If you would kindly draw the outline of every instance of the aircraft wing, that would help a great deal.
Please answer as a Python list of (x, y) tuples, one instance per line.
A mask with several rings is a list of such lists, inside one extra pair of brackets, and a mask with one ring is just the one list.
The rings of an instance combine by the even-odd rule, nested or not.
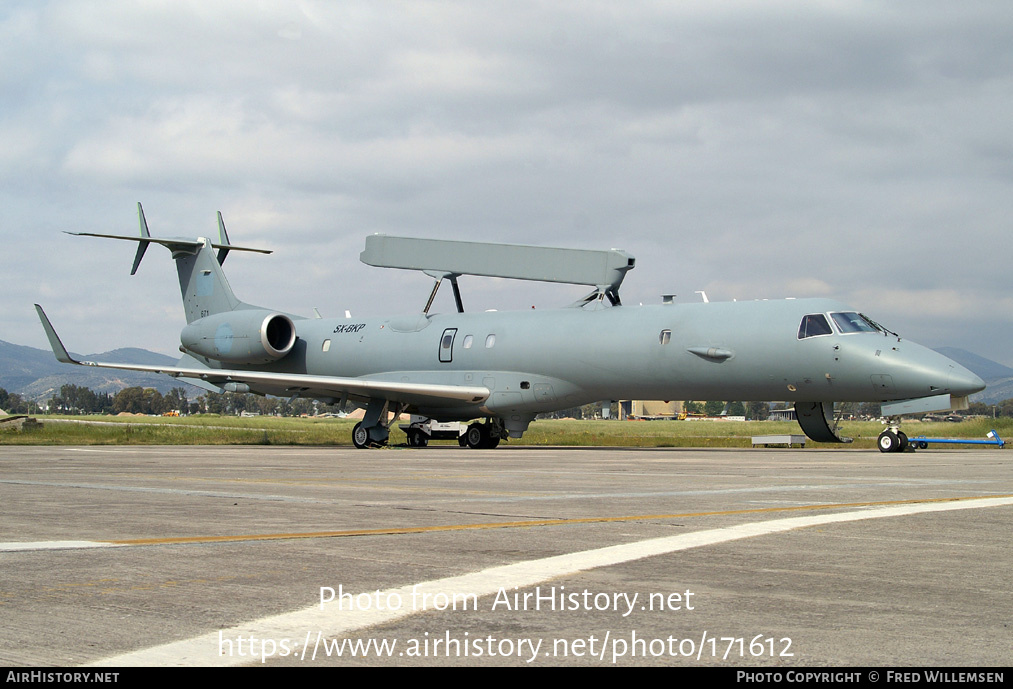
[(294, 373), (217, 369), (202, 367), (162, 366), (82, 361), (70, 356), (42, 308), (36, 303), (36, 308), (56, 358), (61, 362), (78, 365), (166, 374), (178, 378), (191, 378), (222, 387), (230, 383), (245, 384), (254, 389), (278, 396), (290, 396), (296, 394), (305, 397), (341, 397), (346, 395), (361, 399), (384, 399), (414, 404), (445, 406), (483, 403), (491, 393), (486, 387), (396, 382), (369, 379), (311, 375)]

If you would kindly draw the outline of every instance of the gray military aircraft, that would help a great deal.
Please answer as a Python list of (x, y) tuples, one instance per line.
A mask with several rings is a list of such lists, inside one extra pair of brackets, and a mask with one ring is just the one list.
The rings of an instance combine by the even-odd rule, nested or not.
[[(132, 276), (150, 243), (168, 247), (176, 263), (187, 324), (181, 332), (181, 360), (173, 368), (72, 359), (40, 306), (35, 305), (57, 359), (63, 363), (162, 373), (214, 390), (317, 399), (330, 403), (351, 401), (365, 408), (364, 418), (352, 431), (357, 448), (387, 443), (390, 413), (408, 412), (439, 421), (473, 421), (461, 441), (473, 448), (493, 448), (505, 437), (520, 438), (536, 415), (605, 399), (734, 399), (744, 401), (786, 400), (794, 402), (800, 426), (811, 439), (824, 442), (848, 442), (838, 434), (833, 412), (835, 402), (879, 402), (891, 423), (878, 439), (882, 452), (904, 450), (907, 438), (896, 424), (901, 414), (965, 407), (967, 396), (984, 388), (983, 380), (950, 359), (905, 339), (837, 301), (817, 299), (625, 306), (619, 299), (619, 286), (636, 259), (620, 250), (596, 251), (371, 235), (359, 259), (370, 265), (423, 271), (436, 280), (424, 309), (416, 315), (349, 319), (306, 318), (246, 304), (234, 296), (221, 267), (229, 251), (269, 251), (231, 245), (219, 212), (219, 240), (151, 237), (139, 203), (140, 236), (70, 233), (138, 242)], [(565, 309), (465, 313), (457, 278), (464, 274), (589, 285), (594, 291)], [(445, 279), (453, 286), (457, 313), (429, 314), (436, 292)]]

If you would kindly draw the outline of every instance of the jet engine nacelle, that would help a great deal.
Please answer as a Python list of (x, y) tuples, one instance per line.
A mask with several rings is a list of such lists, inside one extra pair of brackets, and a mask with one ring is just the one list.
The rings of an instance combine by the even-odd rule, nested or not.
[(296, 342), (296, 331), (294, 323), (288, 316), (275, 312), (257, 309), (219, 313), (196, 320), (186, 326), (180, 334), (182, 346), (185, 350), (211, 359), (238, 364), (261, 364), (281, 359), (290, 352)]

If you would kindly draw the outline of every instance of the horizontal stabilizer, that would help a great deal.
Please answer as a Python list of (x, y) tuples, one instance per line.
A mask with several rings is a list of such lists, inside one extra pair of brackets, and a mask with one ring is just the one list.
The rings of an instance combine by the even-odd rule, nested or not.
[[(67, 234), (77, 236), (86, 236), (115, 239), (138, 242), (145, 244), (153, 243), (162, 245), (172, 249), (185, 249), (190, 248), (195, 250), (205, 245), (199, 239), (165, 238), (117, 235), (82, 232), (64, 232)], [(210, 243), (211, 247), (217, 249), (227, 249), (231, 251), (243, 251), (267, 254), (273, 253), (273, 250), (239, 246), (230, 244)]]
[[(77, 236), (89, 236), (139, 242), (135, 255), (130, 274), (135, 275), (148, 247), (153, 242), (167, 247), (174, 255), (178, 252), (196, 254), (201, 247), (205, 246), (206, 240), (202, 238), (192, 240), (179, 238), (151, 238), (142, 205), (138, 201), (139, 236), (127, 236), (84, 232), (80, 233), (70, 232), (65, 233)], [(218, 216), (220, 243), (210, 245), (220, 250), (217, 258), (220, 265), (230, 250), (248, 251), (271, 254), (270, 250), (242, 247), (234, 247), (229, 242), (220, 211)]]

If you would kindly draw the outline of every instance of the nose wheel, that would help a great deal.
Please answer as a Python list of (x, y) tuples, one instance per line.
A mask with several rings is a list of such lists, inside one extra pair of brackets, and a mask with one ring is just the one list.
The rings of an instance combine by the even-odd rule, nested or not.
[(908, 436), (903, 432), (897, 429), (888, 429), (880, 434), (877, 441), (877, 444), (881, 452), (904, 452), (909, 446)]

